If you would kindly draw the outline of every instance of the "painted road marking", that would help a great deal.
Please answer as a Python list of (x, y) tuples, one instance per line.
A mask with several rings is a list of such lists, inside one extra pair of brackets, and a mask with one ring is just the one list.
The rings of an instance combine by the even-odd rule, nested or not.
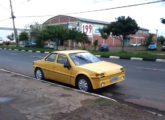
[(109, 56), (109, 58), (114, 59), (120, 59), (120, 57), (118, 56)]
[(143, 60), (143, 58), (133, 57), (131, 57), (131, 60)]
[(101, 57), (101, 55), (94, 55), (97, 57)]
[(165, 59), (156, 59), (156, 62), (165, 62)]
[(165, 69), (152, 68), (139, 67), (135, 67), (138, 69), (150, 70), (155, 71), (159, 71), (164, 72), (165, 70)]

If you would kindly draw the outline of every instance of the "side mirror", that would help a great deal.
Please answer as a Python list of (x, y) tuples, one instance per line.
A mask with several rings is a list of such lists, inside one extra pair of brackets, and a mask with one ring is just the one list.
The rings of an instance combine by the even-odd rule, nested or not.
[(70, 66), (69, 62), (67, 62), (64, 64), (64, 68), (66, 68), (70, 69), (71, 68), (71, 64)]

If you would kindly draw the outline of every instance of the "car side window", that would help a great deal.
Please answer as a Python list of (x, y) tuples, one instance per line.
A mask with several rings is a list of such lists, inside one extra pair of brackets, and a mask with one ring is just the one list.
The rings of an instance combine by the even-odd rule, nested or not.
[(59, 55), (58, 56), (57, 63), (62, 64), (66, 64), (64, 63), (68, 62), (68, 60), (66, 56), (61, 54)]
[(56, 58), (57, 54), (53, 54), (55, 53), (51, 54), (44, 60), (47, 61), (54, 62)]

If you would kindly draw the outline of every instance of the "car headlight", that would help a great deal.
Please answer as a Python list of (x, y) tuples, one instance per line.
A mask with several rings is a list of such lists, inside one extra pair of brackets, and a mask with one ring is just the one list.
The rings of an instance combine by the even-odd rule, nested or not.
[(95, 74), (96, 77), (104, 77), (104, 73), (100, 73), (102, 74)]
[(122, 76), (122, 80), (125, 80), (125, 76)]
[(101, 84), (101, 87), (104, 87), (105, 85), (105, 83), (103, 81)]
[(125, 69), (124, 68), (120, 68), (121, 71), (124, 72), (125, 72)]

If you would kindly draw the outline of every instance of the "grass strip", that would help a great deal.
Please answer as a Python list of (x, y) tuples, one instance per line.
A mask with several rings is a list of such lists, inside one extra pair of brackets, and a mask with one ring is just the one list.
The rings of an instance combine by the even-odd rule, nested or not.
[[(103, 52), (91, 50), (87, 50), (90, 52), (94, 54), (95, 55), (100, 55), (104, 57), (114, 56), (118, 56), (122, 58), (138, 57), (145, 59), (155, 60), (156, 59), (165, 59), (165, 52), (153, 51), (132, 51), (116, 52)], [(7, 46), (0, 46), (0, 48), (12, 49), (13, 50), (15, 49), (29, 51), (27, 50), (32, 50), (33, 52), (40, 51), (41, 51), (41, 53), (45, 52), (49, 52), (58, 51), (54, 49), (44, 48), (34, 48), (36, 47), (29, 48), (23, 47)], [(164, 55), (162, 55), (158, 54), (160, 53)]]

